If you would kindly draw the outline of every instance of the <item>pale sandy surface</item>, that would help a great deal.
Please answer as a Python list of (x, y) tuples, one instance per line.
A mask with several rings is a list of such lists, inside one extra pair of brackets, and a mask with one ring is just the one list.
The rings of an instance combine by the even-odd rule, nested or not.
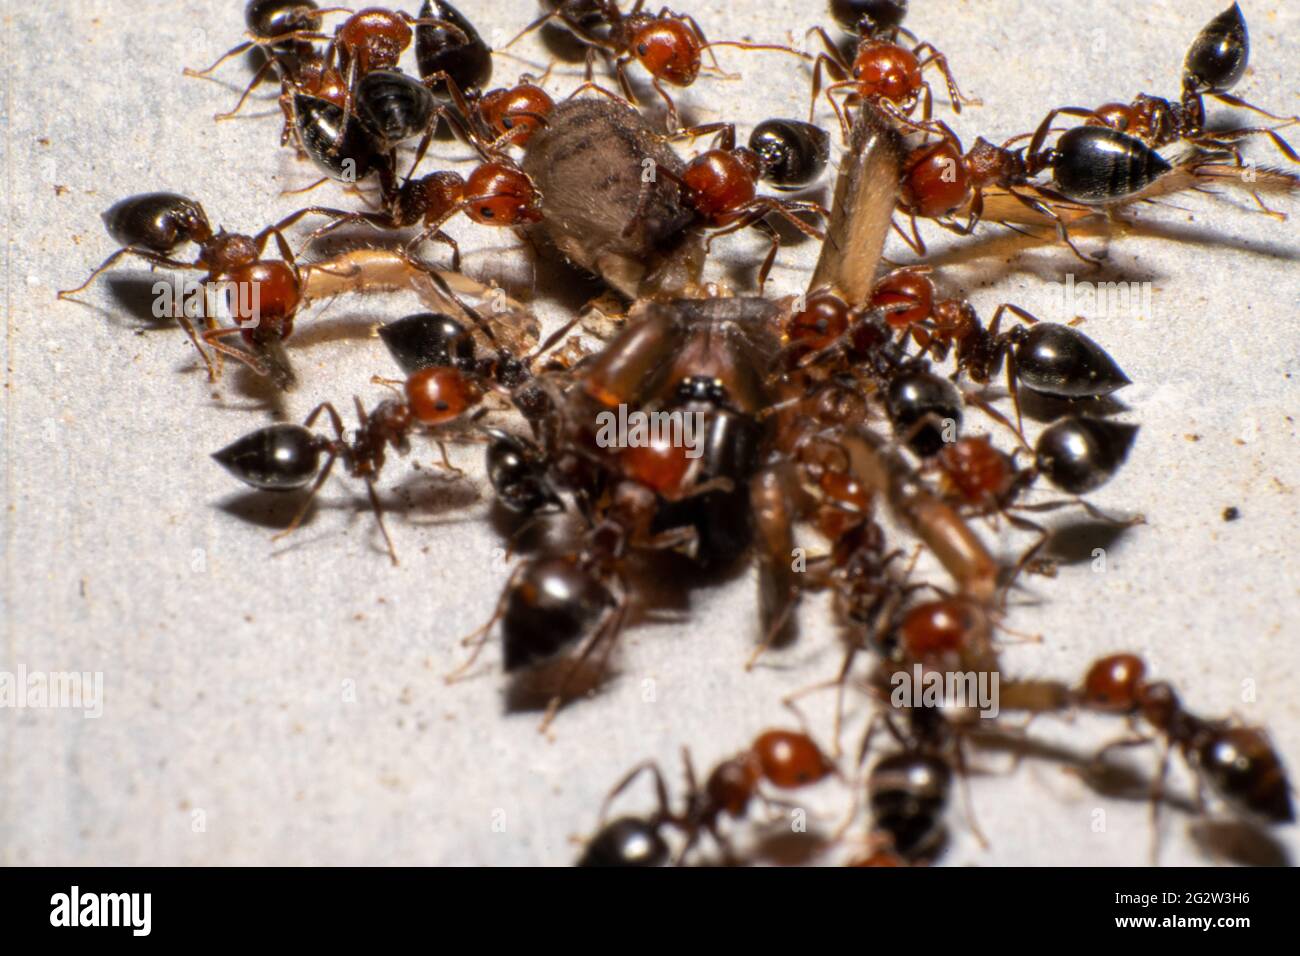
[[(643, 627), (626, 636), (607, 692), (564, 712), (553, 743), (539, 738), (535, 713), (506, 714), (495, 644), (482, 677), (449, 687), (442, 677), (463, 658), (456, 641), (483, 621), (507, 573), (487, 511), (477, 451), (453, 452), (474, 480), (456, 491), (399, 460), (384, 480), (417, 500), (390, 521), (404, 564), (388, 565), (355, 482), (333, 481), (315, 520), (285, 547), (273, 547), (259, 512), (206, 455), (269, 417), (233, 380), (213, 394), (176, 329), (146, 330), (106, 282), (89, 297), (98, 310), (54, 301), (112, 249), (97, 216), (121, 195), (166, 188), (199, 197), (216, 223), (251, 231), (298, 204), (276, 194), (313, 178), (278, 142), (271, 102), (249, 111), (263, 118), (213, 124), (248, 74), (240, 63), (221, 74), (232, 88), (180, 77), (181, 66), (206, 64), (241, 32), (241, 4), (233, 1), (49, 3), (3, 3), (5, 327), (3, 582), (0, 586), (0, 669), (102, 671), (105, 713), (96, 721), (68, 711), (0, 711), (0, 860), (9, 863), (566, 863), (611, 784), (634, 762), (656, 756), (675, 773), (678, 746), (689, 743), (703, 764), (738, 748), (763, 726), (788, 723), (780, 696), (833, 674), (839, 653), (821, 601), (806, 602), (803, 640), (752, 674), (741, 668), (756, 636), (750, 576), (693, 596), (691, 623)], [(1007, 647), (1009, 668), (1069, 680), (1100, 652), (1137, 649), (1200, 710), (1267, 724), (1292, 772), (1300, 772), (1297, 533), (1297, 230), (1233, 201), (1194, 197), (1141, 215), (1183, 238), (1130, 237), (1112, 244), (1109, 277), (1153, 283), (1150, 314), (1091, 316), (1086, 326), (1137, 383), (1121, 396), (1143, 431), (1124, 474), (1095, 497), (1108, 509), (1145, 512), (1150, 524), (1110, 545), (1105, 574), (1081, 562), (1034, 586), (1008, 623), (1045, 641)], [(985, 101), (954, 121), (965, 140), (1024, 132), (1051, 106), (1174, 91), (1185, 46), (1220, 4), (1175, 2), (1059, 4), (917, 0), (910, 25), (946, 51), (964, 87)], [(1150, 833), (1144, 801), (1103, 799), (1052, 762), (1030, 761), (1017, 771), (974, 780), (974, 810), (992, 845), (983, 850), (955, 811), (949, 864), (1144, 864)], [(392, 367), (367, 323), (411, 310), (409, 299), (342, 300), (302, 321), (293, 418), (323, 399), (379, 398), (368, 377)], [(704, 80), (682, 98), (705, 121), (722, 109), (746, 127), (770, 115), (800, 115), (807, 83), (786, 58), (725, 52), (726, 65), (752, 81)], [(979, 260), (945, 274), (986, 313), (1007, 299), (1053, 319), (1049, 285), (1078, 266), (1060, 249)], [(1239, 92), (1283, 112), (1298, 113), (1295, 5), (1249, 2), (1253, 66)], [(780, 39), (820, 4), (693, 2), (689, 6), (714, 38)], [(451, 228), (468, 252), (467, 272), (528, 277), (514, 239), (458, 222)], [(1118, 732), (1115, 723), (1038, 721), (1032, 731), (1084, 753)], [(1164, 862), (1212, 862), (1191, 837), (1188, 816), (1166, 816)], [(485, 32), (509, 36), (532, 6), (483, 0), (471, 15)], [(773, 291), (799, 290), (816, 250), (809, 244), (781, 254)], [(832, 826), (848, 795), (832, 783), (809, 797), (817, 818)], [(743, 259), (762, 246), (737, 238), (719, 246)], [(813, 698), (814, 729), (825, 733), (828, 698)], [(1277, 834), (1283, 860), (1300, 841), (1293, 827)], [(560, 313), (545, 297), (538, 309), (552, 323)], [(499, 58), (498, 78), (525, 68)]]

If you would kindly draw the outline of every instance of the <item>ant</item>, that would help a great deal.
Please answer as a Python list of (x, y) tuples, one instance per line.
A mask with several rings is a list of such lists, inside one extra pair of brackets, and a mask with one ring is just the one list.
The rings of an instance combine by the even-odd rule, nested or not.
[(1131, 104), (1109, 103), (1092, 110), (1076, 107), (1064, 107), (1053, 110), (1048, 119), (1060, 114), (1083, 117), (1089, 125), (1106, 127), (1131, 135), (1155, 149), (1180, 140), (1211, 150), (1225, 150), (1234, 155), (1239, 166), (1243, 162), (1234, 142), (1248, 136), (1261, 133), (1267, 136), (1290, 161), (1300, 162), (1300, 156), (1270, 127), (1257, 127), (1217, 131), (1206, 131), (1204, 97), (1208, 95), (1231, 105), (1248, 109), (1272, 119), (1294, 123), (1299, 118), (1276, 116), (1228, 93), (1244, 75), (1249, 59), (1249, 43), (1246, 24), (1238, 4), (1234, 4), (1208, 23), (1190, 46), (1184, 60), (1181, 101), (1175, 102), (1145, 94), (1138, 95)]
[[(98, 276), (126, 255), (136, 256), (156, 266), (204, 271), (204, 284), (225, 280), (239, 287), (239, 294), (230, 298), (235, 327), (219, 329), (208, 315), (208, 329), (202, 333), (203, 342), (218, 352), (238, 359), (260, 375), (271, 375), (281, 387), (290, 387), (294, 378), (278, 347), (292, 332), (294, 315), (302, 298), (303, 286), (301, 273), (282, 231), (284, 223), (269, 226), (255, 236), (220, 231), (214, 232), (200, 203), (178, 194), (160, 192), (136, 195), (119, 201), (103, 215), (107, 232), (123, 246), (106, 258), (79, 287), (58, 292), (59, 299), (68, 299), (90, 286)], [(188, 317), (179, 314), (176, 318), (205, 362), (210, 381), (215, 381), (217, 374)], [(174, 254), (184, 243), (194, 243), (199, 248), (193, 263), (175, 259)], [(270, 237), (274, 236), (282, 258), (275, 261), (261, 258)], [(254, 353), (228, 346), (219, 340), (239, 333)]]
[(819, 241), (825, 236), (793, 214), (799, 211), (811, 213), (828, 220), (830, 212), (817, 202), (785, 199), (758, 194), (757, 184), (767, 169), (759, 153), (749, 148), (736, 148), (734, 125), (722, 124), (698, 127), (690, 132), (696, 135), (721, 129), (718, 146), (702, 153), (687, 163), (680, 174), (664, 169), (664, 175), (680, 184), (685, 194), (685, 204), (694, 211), (704, 227), (714, 231), (706, 244), (706, 253), (714, 239), (752, 226), (758, 228), (768, 236), (771, 245), (758, 271), (758, 284), (761, 295), (781, 244), (780, 234), (764, 220), (768, 214), (779, 215), (804, 234)]
[[(822, 91), (822, 70), (824, 66), (843, 79), (828, 85), (824, 92), (839, 121), (845, 141), (850, 137), (850, 125), (841, 106), (832, 95), (837, 89), (871, 103), (896, 123), (908, 128), (925, 131), (935, 128), (931, 120), (933, 94), (929, 83), (923, 79), (923, 68), (933, 65), (944, 77), (953, 111), (960, 114), (962, 103), (974, 104), (979, 101), (963, 96), (958, 87), (944, 55), (928, 42), (921, 42), (910, 48), (900, 45), (897, 40), (904, 11), (906, 5), (876, 5), (875, 20), (869, 11), (852, 22), (860, 38), (850, 61), (822, 28), (816, 26), (811, 32), (819, 37), (826, 49), (815, 59), (809, 120), (814, 120), (817, 100)], [(922, 106), (922, 119), (918, 121), (910, 117), (919, 102)]]
[[(1034, 134), (1015, 136), (999, 147), (980, 137), (968, 152), (963, 152), (961, 141), (943, 121), (934, 121), (929, 129), (941, 138), (914, 147), (903, 157), (898, 206), (911, 220), (911, 237), (895, 226), (895, 230), (918, 255), (927, 250), (917, 228), (917, 217), (932, 219), (944, 228), (960, 235), (971, 235), (983, 214), (985, 189), (1000, 187), (1026, 208), (1055, 222), (1060, 239), (1083, 261), (1096, 265), (1072, 243), (1064, 219), (1052, 206), (1063, 201), (1104, 206), (1130, 201), (1173, 167), (1142, 141), (1109, 128), (1080, 126), (1063, 133), (1051, 149), (1044, 146), (1053, 114), (1049, 114)], [(1053, 189), (1030, 181), (1044, 171), (1051, 171)], [(1028, 149), (1011, 149), (1012, 143), (1030, 137)], [(952, 217), (964, 210), (965, 224)]]
[[(880, 280), (872, 293), (871, 306), (884, 310), (889, 325), (911, 335), (920, 347), (942, 361), (955, 347), (956, 363), (955, 379), (964, 372), (977, 384), (984, 385), (1006, 364), (1007, 386), (1016, 408), (1017, 422), (1023, 425), (1017, 384), (1043, 395), (1073, 400), (1106, 396), (1132, 383), (1115, 361), (1096, 342), (1070, 325), (1042, 322), (1023, 309), (1007, 302), (998, 306), (986, 328), (969, 302), (961, 298), (940, 299), (924, 266), (893, 270)], [(1000, 331), (1002, 317), (1009, 312), (1025, 323), (1006, 332)]]
[(674, 813), (669, 804), (668, 791), (661, 769), (652, 761), (637, 766), (618, 783), (606, 799), (605, 808), (643, 773), (652, 774), (659, 808), (648, 818), (621, 818), (603, 826), (588, 844), (578, 865), (597, 866), (664, 865), (670, 857), (660, 831), (668, 825), (684, 833), (685, 841), (675, 860), (681, 864), (704, 832), (731, 858), (730, 845), (718, 826), (723, 816), (743, 820), (755, 798), (767, 800), (761, 788), (763, 783), (780, 790), (792, 790), (815, 784), (837, 773), (836, 768), (807, 733), (772, 728), (760, 734), (747, 749), (714, 765), (700, 788), (688, 750), (682, 750), (686, 781), (685, 807), (681, 813)]
[(446, 0), (426, 0), (419, 11), (419, 22), (415, 31), (415, 49), (418, 71), (434, 94), (444, 99), (450, 98), (452, 89), (463, 91), (468, 95), (473, 95), (490, 81), (492, 73), (491, 51), (478, 32), (465, 16)]
[[(341, 459), (353, 477), (366, 480), (370, 501), (393, 563), (398, 564), (396, 551), (385, 525), (374, 482), (384, 466), (389, 445), (401, 455), (409, 451), (409, 434), (418, 428), (435, 429), (461, 419), (473, 410), (490, 390), (507, 394), (527, 377), (527, 365), (502, 351), (480, 359), (474, 354), (468, 332), (453, 319), (444, 315), (440, 324), (446, 335), (446, 364), (424, 364), (407, 375), (397, 398), (383, 401), (368, 414), (358, 398), (355, 402), (359, 425), (351, 441), (347, 440), (340, 415), (329, 401), (316, 407), (300, 425), (278, 424), (254, 431), (212, 455), (215, 460), (241, 481), (259, 490), (288, 491), (310, 487), (306, 499), (288, 526), (276, 538), (290, 534), (299, 526), (320, 488), (328, 478), (336, 461)], [(314, 434), (310, 428), (325, 413), (333, 427), (333, 439)], [(409, 348), (405, 343), (394, 348), (395, 355), (410, 355)], [(451, 467), (443, 447), (443, 466)], [(379, 378), (380, 384), (399, 384)]]
[(309, 93), (342, 105), (347, 92), (340, 74), (327, 65), (325, 58), (309, 40), (319, 35), (325, 14), (351, 11), (337, 7), (321, 10), (313, 0), (251, 0), (244, 9), (249, 39), (226, 52), (210, 66), (202, 70), (184, 69), (185, 76), (207, 78), (229, 59), (255, 47), (266, 53), (265, 60), (254, 74), (234, 108), (215, 117), (219, 121), (233, 118), (241, 109), (251, 94), (275, 70), (279, 72), (282, 89), (280, 104), (286, 118), (281, 145), (287, 144), (293, 127), (290, 91)]
[[(615, 75), (628, 102), (637, 103), (626, 68), (635, 59), (650, 76), (650, 83), (667, 106), (667, 126), (670, 132), (678, 129), (678, 109), (662, 83), (684, 88), (692, 85), (701, 71), (703, 50), (720, 46), (731, 46), (744, 49), (778, 51), (806, 58), (803, 54), (787, 46), (736, 41), (708, 42), (694, 17), (673, 12), (665, 6), (657, 15), (642, 11), (646, 0), (638, 0), (627, 14), (623, 14), (614, 0), (559, 0), (506, 44), (507, 48), (529, 33), (551, 22), (558, 22), (591, 50), (601, 50), (615, 58)], [(592, 58), (588, 56), (586, 85), (591, 86)]]
[[(1116, 654), (1096, 661), (1087, 673), (1076, 697), (1085, 709), (1141, 717), (1165, 740), (1165, 749), (1153, 789), (1152, 813), (1157, 813), (1168, 765), (1169, 750), (1177, 747), (1198, 780), (1198, 804), (1205, 805), (1199, 788), (1204, 784), (1239, 815), (1268, 824), (1285, 824), (1295, 820), (1286, 773), (1264, 730), (1223, 721), (1202, 719), (1186, 710), (1172, 686), (1162, 681), (1147, 681), (1144, 660), (1132, 654)], [(1110, 749), (1151, 743), (1151, 737), (1114, 741), (1093, 758), (1098, 763)]]
[(481, 162), (466, 178), (454, 171), (437, 171), (416, 179), (409, 179), (386, 196), (386, 208), (379, 211), (357, 212), (322, 206), (310, 206), (292, 214), (280, 224), (285, 226), (309, 215), (328, 216), (332, 221), (311, 234), (309, 242), (348, 224), (364, 222), (381, 229), (398, 230), (422, 224), (424, 229), (406, 245), (411, 250), (427, 239), (444, 243), (452, 249), (452, 271), (460, 271), (460, 251), (457, 242), (442, 230), (443, 225), (460, 212), (481, 226), (516, 227), (538, 222), (541, 218), (541, 195), (528, 175), (507, 160)]

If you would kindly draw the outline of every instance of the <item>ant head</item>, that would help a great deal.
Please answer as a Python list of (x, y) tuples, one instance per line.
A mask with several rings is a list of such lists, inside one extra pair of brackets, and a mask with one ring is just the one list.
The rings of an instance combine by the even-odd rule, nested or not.
[(539, 222), (541, 218), (541, 196), (528, 175), (516, 168), (499, 163), (490, 162), (478, 166), (469, 176), (465, 186), (467, 214), (474, 221), (484, 225), (501, 226), (516, 226)]
[(958, 145), (946, 138), (914, 149), (905, 161), (902, 182), (902, 200), (909, 210), (922, 217), (937, 218), (954, 212), (967, 202), (972, 192), (971, 177)]
[(883, 40), (866, 39), (860, 44), (853, 66), (853, 73), (858, 85), (858, 92), (865, 97), (877, 97), (896, 104), (904, 104), (912, 101), (922, 88), (921, 68), (918, 59), (912, 52), (897, 44)]
[(1232, 88), (1240, 79), (1248, 64), (1249, 42), (1246, 24), (1238, 4), (1234, 5), (1217, 16), (1204, 28), (1191, 45), (1185, 58), (1183, 83), (1185, 90), (1194, 93), (1222, 93)]
[(962, 437), (955, 442), (945, 443), (938, 457), (945, 489), (971, 504), (984, 504), (1001, 501), (1015, 486), (1017, 475), (1012, 459), (994, 446), (986, 436)]
[(891, 272), (881, 279), (874, 289), (870, 303), (872, 308), (883, 310), (885, 321), (894, 328), (902, 329), (929, 318), (933, 310), (936, 292), (933, 282), (926, 274), (912, 269), (899, 269)]
[(629, 46), (634, 56), (652, 76), (677, 86), (689, 86), (696, 80), (702, 64), (701, 52), (704, 45), (694, 30), (681, 20), (668, 16), (660, 18), (649, 18), (633, 27)]
[(226, 273), (251, 264), (258, 259), (258, 250), (252, 237), (241, 234), (229, 233), (222, 229), (206, 245), (203, 258), (206, 265), (215, 272)]
[(682, 182), (688, 191), (691, 205), (700, 216), (712, 225), (719, 226), (727, 224), (737, 212), (755, 199), (757, 192), (756, 186), (758, 163), (757, 157), (750, 150), (732, 150), (712, 149), (703, 153), (687, 164), (681, 175)]
[(830, 292), (819, 292), (805, 298), (803, 310), (791, 313), (785, 325), (784, 338), (789, 345), (798, 347), (799, 354), (821, 351), (840, 339), (848, 329), (850, 318), (850, 309), (842, 299)]
[(343, 65), (355, 64), (359, 74), (364, 74), (376, 69), (391, 69), (396, 67), (402, 53), (412, 42), (412, 31), (407, 15), (378, 8), (367, 8), (351, 16), (339, 28), (336, 34), (336, 41)]
[(1084, 679), (1081, 693), (1083, 704), (1092, 709), (1109, 712), (1124, 713), (1136, 710), (1143, 696), (1146, 668), (1141, 658), (1131, 654), (1118, 654), (1102, 658), (1093, 663)]
[(492, 130), (500, 136), (511, 134), (509, 143), (522, 146), (542, 127), (555, 106), (554, 101), (543, 89), (530, 83), (522, 83), (512, 88), (495, 90), (484, 95), (479, 104), (479, 110), (484, 120)]
[(835, 772), (834, 766), (811, 738), (806, 733), (784, 730), (768, 730), (757, 737), (751, 748), (751, 753), (765, 779), (776, 787), (790, 789), (818, 782)]
[(464, 414), (481, 399), (481, 389), (457, 368), (446, 366), (436, 366), (421, 369), (410, 375), (405, 384), (406, 399), (414, 419), (427, 426), (441, 425), (454, 420)]

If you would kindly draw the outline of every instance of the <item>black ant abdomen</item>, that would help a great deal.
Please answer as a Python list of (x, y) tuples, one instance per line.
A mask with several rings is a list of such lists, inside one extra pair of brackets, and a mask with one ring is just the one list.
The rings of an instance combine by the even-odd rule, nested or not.
[(502, 506), (515, 513), (527, 515), (535, 514), (545, 509), (563, 506), (548, 477), (545, 462), (539, 452), (521, 439), (496, 429), (488, 429), (489, 442), (486, 459), (486, 470), (498, 500)]
[(330, 177), (348, 182), (359, 182), (372, 170), (378, 158), (371, 137), (358, 117), (346, 114), (345, 109), (327, 100), (299, 93), (293, 99), (295, 120), (301, 143), (313, 162)]
[[(297, 32), (314, 32), (320, 29), (322, 21), (318, 5), (312, 0), (250, 0), (245, 9), (245, 22), (251, 33), (262, 38), (269, 39)], [(288, 46), (291, 41), (285, 40), (284, 45)]]
[(1132, 383), (1115, 362), (1094, 340), (1069, 326), (1055, 323), (1040, 322), (1028, 327), (1016, 330), (1015, 365), (1017, 378), (1029, 389), (1043, 394), (1067, 398), (1102, 397)]
[(213, 458), (237, 479), (259, 490), (272, 491), (292, 491), (306, 487), (317, 475), (324, 442), (306, 428), (298, 424), (279, 423), (254, 431), (212, 454)]
[(1210, 21), (1193, 42), (1186, 55), (1184, 65), (1184, 88), (1195, 93), (1222, 93), (1233, 87), (1241, 78), (1247, 66), (1249, 57), (1249, 41), (1247, 27), (1238, 4), (1234, 4)]
[(748, 141), (749, 149), (758, 155), (762, 164), (761, 178), (779, 189), (793, 190), (805, 187), (816, 181), (828, 166), (830, 150), (830, 137), (827, 132), (814, 124), (792, 119), (769, 119), (755, 127)]
[(449, 100), (453, 97), (445, 78), (450, 78), (459, 90), (469, 94), (486, 86), (492, 77), (491, 51), (469, 20), (446, 0), (425, 0), (419, 14), (421, 20), (438, 19), (444, 24), (418, 24), (415, 29), (415, 53), (420, 76), (429, 81), (429, 88), (440, 98)]
[(1104, 204), (1119, 201), (1138, 193), (1172, 169), (1171, 165), (1155, 151), (1139, 140), (1110, 128), (1095, 126), (1078, 126), (1068, 130), (1060, 136), (1048, 159), (1056, 189), (1068, 199), (1085, 204)]
[(523, 564), (511, 582), (502, 619), (505, 671), (511, 672), (550, 657), (583, 635), (596, 618), (615, 602), (611, 593), (595, 576), (571, 557), (546, 557), (530, 560)]
[(943, 819), (951, 785), (951, 771), (944, 761), (932, 755), (906, 751), (882, 758), (872, 767), (868, 780), (872, 816), (876, 827), (891, 837), (894, 851), (907, 860), (931, 854), (942, 840), (944, 830)]
[(121, 200), (104, 213), (102, 217), (109, 235), (123, 246), (144, 247), (160, 253), (168, 253), (184, 242), (204, 242), (212, 238), (212, 231), (203, 208), (198, 202), (175, 193), (158, 192), (135, 195)]
[(1090, 491), (1106, 483), (1125, 461), (1139, 427), (1086, 416), (1070, 416), (1056, 422), (1042, 432), (1035, 446), (1037, 469), (1055, 486), (1076, 495)]
[(389, 322), (378, 329), (379, 335), (402, 370), (409, 375), (423, 368), (453, 365), (464, 370), (472, 369), (475, 357), (475, 342), (465, 326), (448, 314), (420, 313)]
[(1208, 784), (1235, 811), (1244, 816), (1257, 818), (1268, 824), (1292, 823), (1295, 819), (1286, 772), (1266, 735), (1254, 727), (1232, 727), (1211, 734), (1195, 748), (1192, 758)]
[(859, 36), (883, 36), (898, 30), (906, 16), (908, 5), (907, 0), (831, 0), (830, 9), (833, 17), (843, 29)]
[(944, 429), (947, 421), (959, 426), (962, 420), (962, 397), (957, 388), (948, 380), (924, 370), (901, 371), (891, 377), (886, 396), (886, 403), (897, 434), (920, 456), (927, 457), (937, 453), (945, 442)]
[(420, 82), (397, 70), (376, 70), (364, 75), (358, 82), (355, 94), (356, 110), (363, 123), (379, 141), (383, 149), (391, 149), (406, 140), (424, 133), (433, 120), (437, 106), (434, 94)]
[(661, 826), (656, 822), (628, 816), (616, 819), (605, 825), (588, 843), (576, 865), (583, 867), (659, 867), (669, 862), (670, 850), (660, 832)]

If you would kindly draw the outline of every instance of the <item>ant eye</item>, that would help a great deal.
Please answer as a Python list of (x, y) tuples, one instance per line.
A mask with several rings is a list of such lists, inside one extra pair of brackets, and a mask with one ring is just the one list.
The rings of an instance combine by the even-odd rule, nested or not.
[(648, 55), (649, 51), (648, 43), (642, 42), (637, 46), (637, 56), (642, 57)]
[(492, 208), (486, 205), (484, 205), (479, 207), (479, 215), (486, 219), (490, 219), (494, 218), (494, 212)]

